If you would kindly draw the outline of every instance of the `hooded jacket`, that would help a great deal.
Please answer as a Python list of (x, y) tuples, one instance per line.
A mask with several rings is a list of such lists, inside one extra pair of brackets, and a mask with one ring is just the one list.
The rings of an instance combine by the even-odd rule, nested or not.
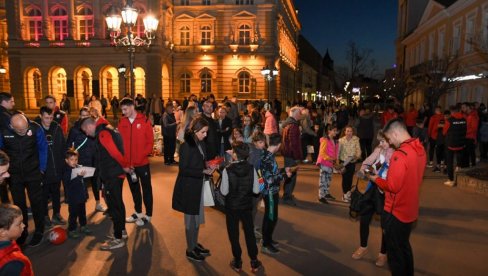
[(243, 160), (244, 161), (232, 162), (224, 171), (222, 181), (226, 181), (228, 184), (228, 193), (226, 194), (222, 193), (225, 195), (225, 208), (233, 210), (250, 210), (254, 207), (252, 206), (253, 200), (253, 189), (255, 177), (255, 171), (253, 165), (249, 164), (247, 161)]
[(118, 130), (123, 139), (124, 149), (124, 155), (130, 167), (140, 167), (149, 164), (148, 156), (152, 153), (154, 141), (154, 135), (152, 126), (150, 120), (147, 119), (145, 115), (138, 113), (134, 121), (131, 123), (129, 119), (126, 117), (121, 118), (118, 126)]
[(44, 181), (47, 183), (54, 183), (58, 182), (62, 180), (62, 176), (64, 164), (65, 151), (66, 147), (63, 131), (58, 123), (54, 121), (50, 124), (49, 128), (45, 128), (40, 121), (40, 117), (37, 117), (35, 121), (41, 126), (44, 132), (48, 146), (47, 163), (47, 167), (44, 176)]
[(265, 119), (264, 134), (269, 135), (274, 133), (278, 133), (278, 129), (276, 119), (274, 115), (268, 110), (265, 114)]
[(128, 161), (125, 159), (124, 154), (123, 142), (120, 134), (110, 126), (106, 120), (102, 118), (97, 120), (96, 129), (96, 154), (95, 163), (101, 180), (106, 182), (111, 178), (117, 177), (122, 179), (125, 178), (125, 173), (123, 169), (129, 167)]
[(303, 160), (303, 154), (301, 144), (299, 122), (292, 117), (288, 117), (283, 124), (282, 129), (283, 129), (282, 134), (282, 153), (284, 157), (291, 158), (295, 160)]
[(463, 115), (459, 112), (451, 113), (451, 117), (445, 121), (443, 132), (446, 138), (445, 142), (448, 149), (456, 151), (461, 150), (465, 147), (466, 142), (466, 138), (467, 126), (466, 120)]
[(471, 113), (466, 116), (467, 128), (466, 137), (467, 139), (471, 139), (476, 141), (479, 123), (479, 119), (478, 114), (476, 110), (472, 110)]
[(434, 114), (430, 119), (428, 129), (428, 134), (429, 138), (434, 139), (432, 140), (437, 140), (439, 127), (438, 126), (441, 121), (442, 120), (444, 119), (444, 115), (442, 114)]
[(403, 142), (397, 150), (391, 156), (387, 179), (377, 178), (376, 183), (385, 193), (385, 202), (384, 211), (390, 213), (403, 223), (408, 223), (413, 222), (418, 219), (419, 203), (419, 196), (420, 186), (422, 182), (426, 163), (426, 155), (425, 150), (418, 138), (412, 138)]

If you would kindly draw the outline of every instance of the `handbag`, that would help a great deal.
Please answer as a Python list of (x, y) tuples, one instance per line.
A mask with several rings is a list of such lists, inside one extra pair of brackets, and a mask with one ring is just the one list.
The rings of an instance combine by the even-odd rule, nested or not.
[(368, 189), (363, 189), (364, 186), (368, 187), (369, 180), (362, 178), (358, 177), (356, 182), (351, 193), (351, 198), (349, 212), (349, 216), (354, 219), (358, 218), (365, 207), (367, 202), (370, 198), (374, 191), (375, 187), (371, 187)]
[(213, 193), (210, 186), (210, 180), (206, 179), (204, 179), (203, 188), (203, 201), (204, 199), (203, 205), (206, 206), (215, 206), (214, 198)]

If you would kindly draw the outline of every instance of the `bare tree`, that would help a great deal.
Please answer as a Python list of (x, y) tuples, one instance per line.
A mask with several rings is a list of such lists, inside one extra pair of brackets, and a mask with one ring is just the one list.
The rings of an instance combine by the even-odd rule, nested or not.
[[(349, 70), (348, 71), (350, 79), (354, 79), (360, 75), (364, 75), (366, 73), (368, 66), (371, 61), (371, 55), (373, 50), (365, 48), (360, 48), (354, 41), (350, 41), (347, 45), (346, 52), (346, 60), (348, 63)], [(372, 64), (375, 65), (375, 62)]]

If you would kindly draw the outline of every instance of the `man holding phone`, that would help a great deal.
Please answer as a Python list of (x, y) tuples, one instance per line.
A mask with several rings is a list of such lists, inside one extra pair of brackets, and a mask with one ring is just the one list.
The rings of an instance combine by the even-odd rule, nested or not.
[(419, 207), (419, 191), (427, 161), (424, 148), (418, 138), (411, 138), (404, 123), (401, 119), (393, 119), (387, 123), (383, 130), (384, 133), (390, 142), (396, 149), (391, 158), (387, 178), (385, 179), (381, 178), (377, 175), (367, 175), (369, 179), (377, 184), (381, 189), (385, 191), (385, 200), (384, 211), (381, 218), (382, 226), (384, 230), (388, 262), (393, 275), (414, 275), (413, 254), (409, 239), (413, 223), (417, 220)]

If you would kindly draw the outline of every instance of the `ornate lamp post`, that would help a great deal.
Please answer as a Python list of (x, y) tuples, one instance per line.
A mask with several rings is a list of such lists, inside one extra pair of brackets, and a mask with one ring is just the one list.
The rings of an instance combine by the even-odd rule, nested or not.
[(273, 81), (279, 73), (279, 72), (274, 66), (271, 70), (269, 66), (265, 66), (261, 71), (262, 76), (263, 76), (268, 83), (268, 103), (271, 103), (271, 81)]
[[(140, 37), (131, 30), (137, 23), (138, 11), (132, 5), (132, 0), (127, 0), (126, 5), (119, 14), (116, 9), (112, 6), (107, 14), (106, 19), (107, 26), (110, 33), (111, 40), (114, 46), (118, 46), (127, 47), (129, 55), (129, 62), (130, 64), (128, 73), (130, 78), (130, 95), (134, 98), (135, 89), (134, 63), (136, 47), (140, 47), (144, 46), (149, 47), (155, 38), (155, 33), (158, 26), (158, 21), (154, 16), (150, 15), (146, 16), (143, 20), (145, 29), (145, 37)], [(125, 35), (121, 33), (121, 24), (123, 22), (126, 30)]]

